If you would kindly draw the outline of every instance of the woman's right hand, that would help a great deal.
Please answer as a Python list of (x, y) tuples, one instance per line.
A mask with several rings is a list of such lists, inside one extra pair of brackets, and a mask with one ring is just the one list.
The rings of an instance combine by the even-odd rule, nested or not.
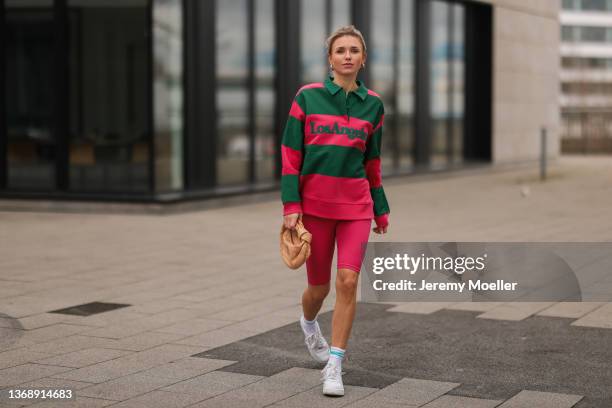
[(290, 214), (284, 215), (284, 224), (285, 228), (292, 229), (294, 229), (296, 225), (298, 220), (302, 215), (301, 213), (292, 213), (294, 214)]

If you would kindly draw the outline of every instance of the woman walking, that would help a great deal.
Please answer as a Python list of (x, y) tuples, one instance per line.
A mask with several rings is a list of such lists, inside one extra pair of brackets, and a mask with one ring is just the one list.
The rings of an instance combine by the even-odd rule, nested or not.
[[(307, 84), (298, 91), (292, 104), (282, 139), (282, 166), (281, 191), (285, 227), (294, 228), (299, 217), (312, 235), (311, 254), (306, 263), (308, 283), (302, 297), (303, 315), (300, 320), (307, 347), (312, 357), (320, 363), (327, 363), (323, 371), (323, 393), (327, 395), (344, 396), (341, 365), (355, 315), (357, 283), (372, 221), (376, 222), (375, 233), (382, 234), (387, 232), (389, 208), (382, 185), (380, 155), (384, 108), (380, 96), (356, 79), (360, 69), (364, 68), (367, 56), (365, 42), (361, 33), (352, 25), (337, 29), (326, 41), (328, 60), (333, 74), (322, 83)], [(336, 301), (332, 319), (331, 349), (323, 336), (317, 321), (317, 315), (330, 289), (331, 265), (336, 241), (338, 246), (336, 285)]]

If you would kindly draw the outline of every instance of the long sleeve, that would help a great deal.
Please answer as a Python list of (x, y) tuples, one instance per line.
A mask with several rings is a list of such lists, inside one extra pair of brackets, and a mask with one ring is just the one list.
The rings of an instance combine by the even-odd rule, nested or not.
[(293, 101), (282, 137), (281, 146), (282, 167), (281, 178), (281, 198), (283, 205), (283, 214), (302, 213), (300, 191), (299, 192), (300, 172), (302, 166), (303, 156), (305, 111), (304, 106), (304, 97), (299, 91)]
[(385, 227), (388, 223), (388, 218), (390, 210), (382, 184), (380, 152), (381, 154), (381, 145), (384, 117), (384, 107), (381, 103), (377, 118), (372, 134), (367, 141), (364, 162), (365, 169), (370, 188), (370, 193), (373, 201), (375, 221), (378, 227)]

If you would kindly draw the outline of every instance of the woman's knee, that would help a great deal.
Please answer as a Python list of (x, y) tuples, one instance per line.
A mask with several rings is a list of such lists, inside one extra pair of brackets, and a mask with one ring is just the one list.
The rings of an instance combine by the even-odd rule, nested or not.
[(312, 299), (319, 301), (324, 300), (328, 294), (330, 290), (330, 286), (328, 282), (327, 284), (319, 285), (308, 285), (308, 289), (307, 290)]
[(357, 291), (358, 280), (359, 274), (353, 270), (347, 269), (339, 269), (336, 280), (336, 290), (341, 291), (347, 293), (353, 293)]

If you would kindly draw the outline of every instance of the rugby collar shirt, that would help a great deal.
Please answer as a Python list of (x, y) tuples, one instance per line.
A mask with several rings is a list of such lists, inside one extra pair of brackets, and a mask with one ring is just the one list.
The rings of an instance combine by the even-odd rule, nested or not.
[(282, 137), (281, 146), (282, 161), (281, 194), (285, 215), (299, 212), (325, 218), (338, 219), (374, 219), (378, 227), (387, 226), (390, 210), (382, 184), (380, 155), (384, 113), (384, 108), (380, 95), (366, 88), (362, 81), (357, 81), (358, 88), (348, 94), (338, 85), (333, 82), (333, 77), (328, 77), (324, 82), (308, 84), (299, 89), (293, 101)]

